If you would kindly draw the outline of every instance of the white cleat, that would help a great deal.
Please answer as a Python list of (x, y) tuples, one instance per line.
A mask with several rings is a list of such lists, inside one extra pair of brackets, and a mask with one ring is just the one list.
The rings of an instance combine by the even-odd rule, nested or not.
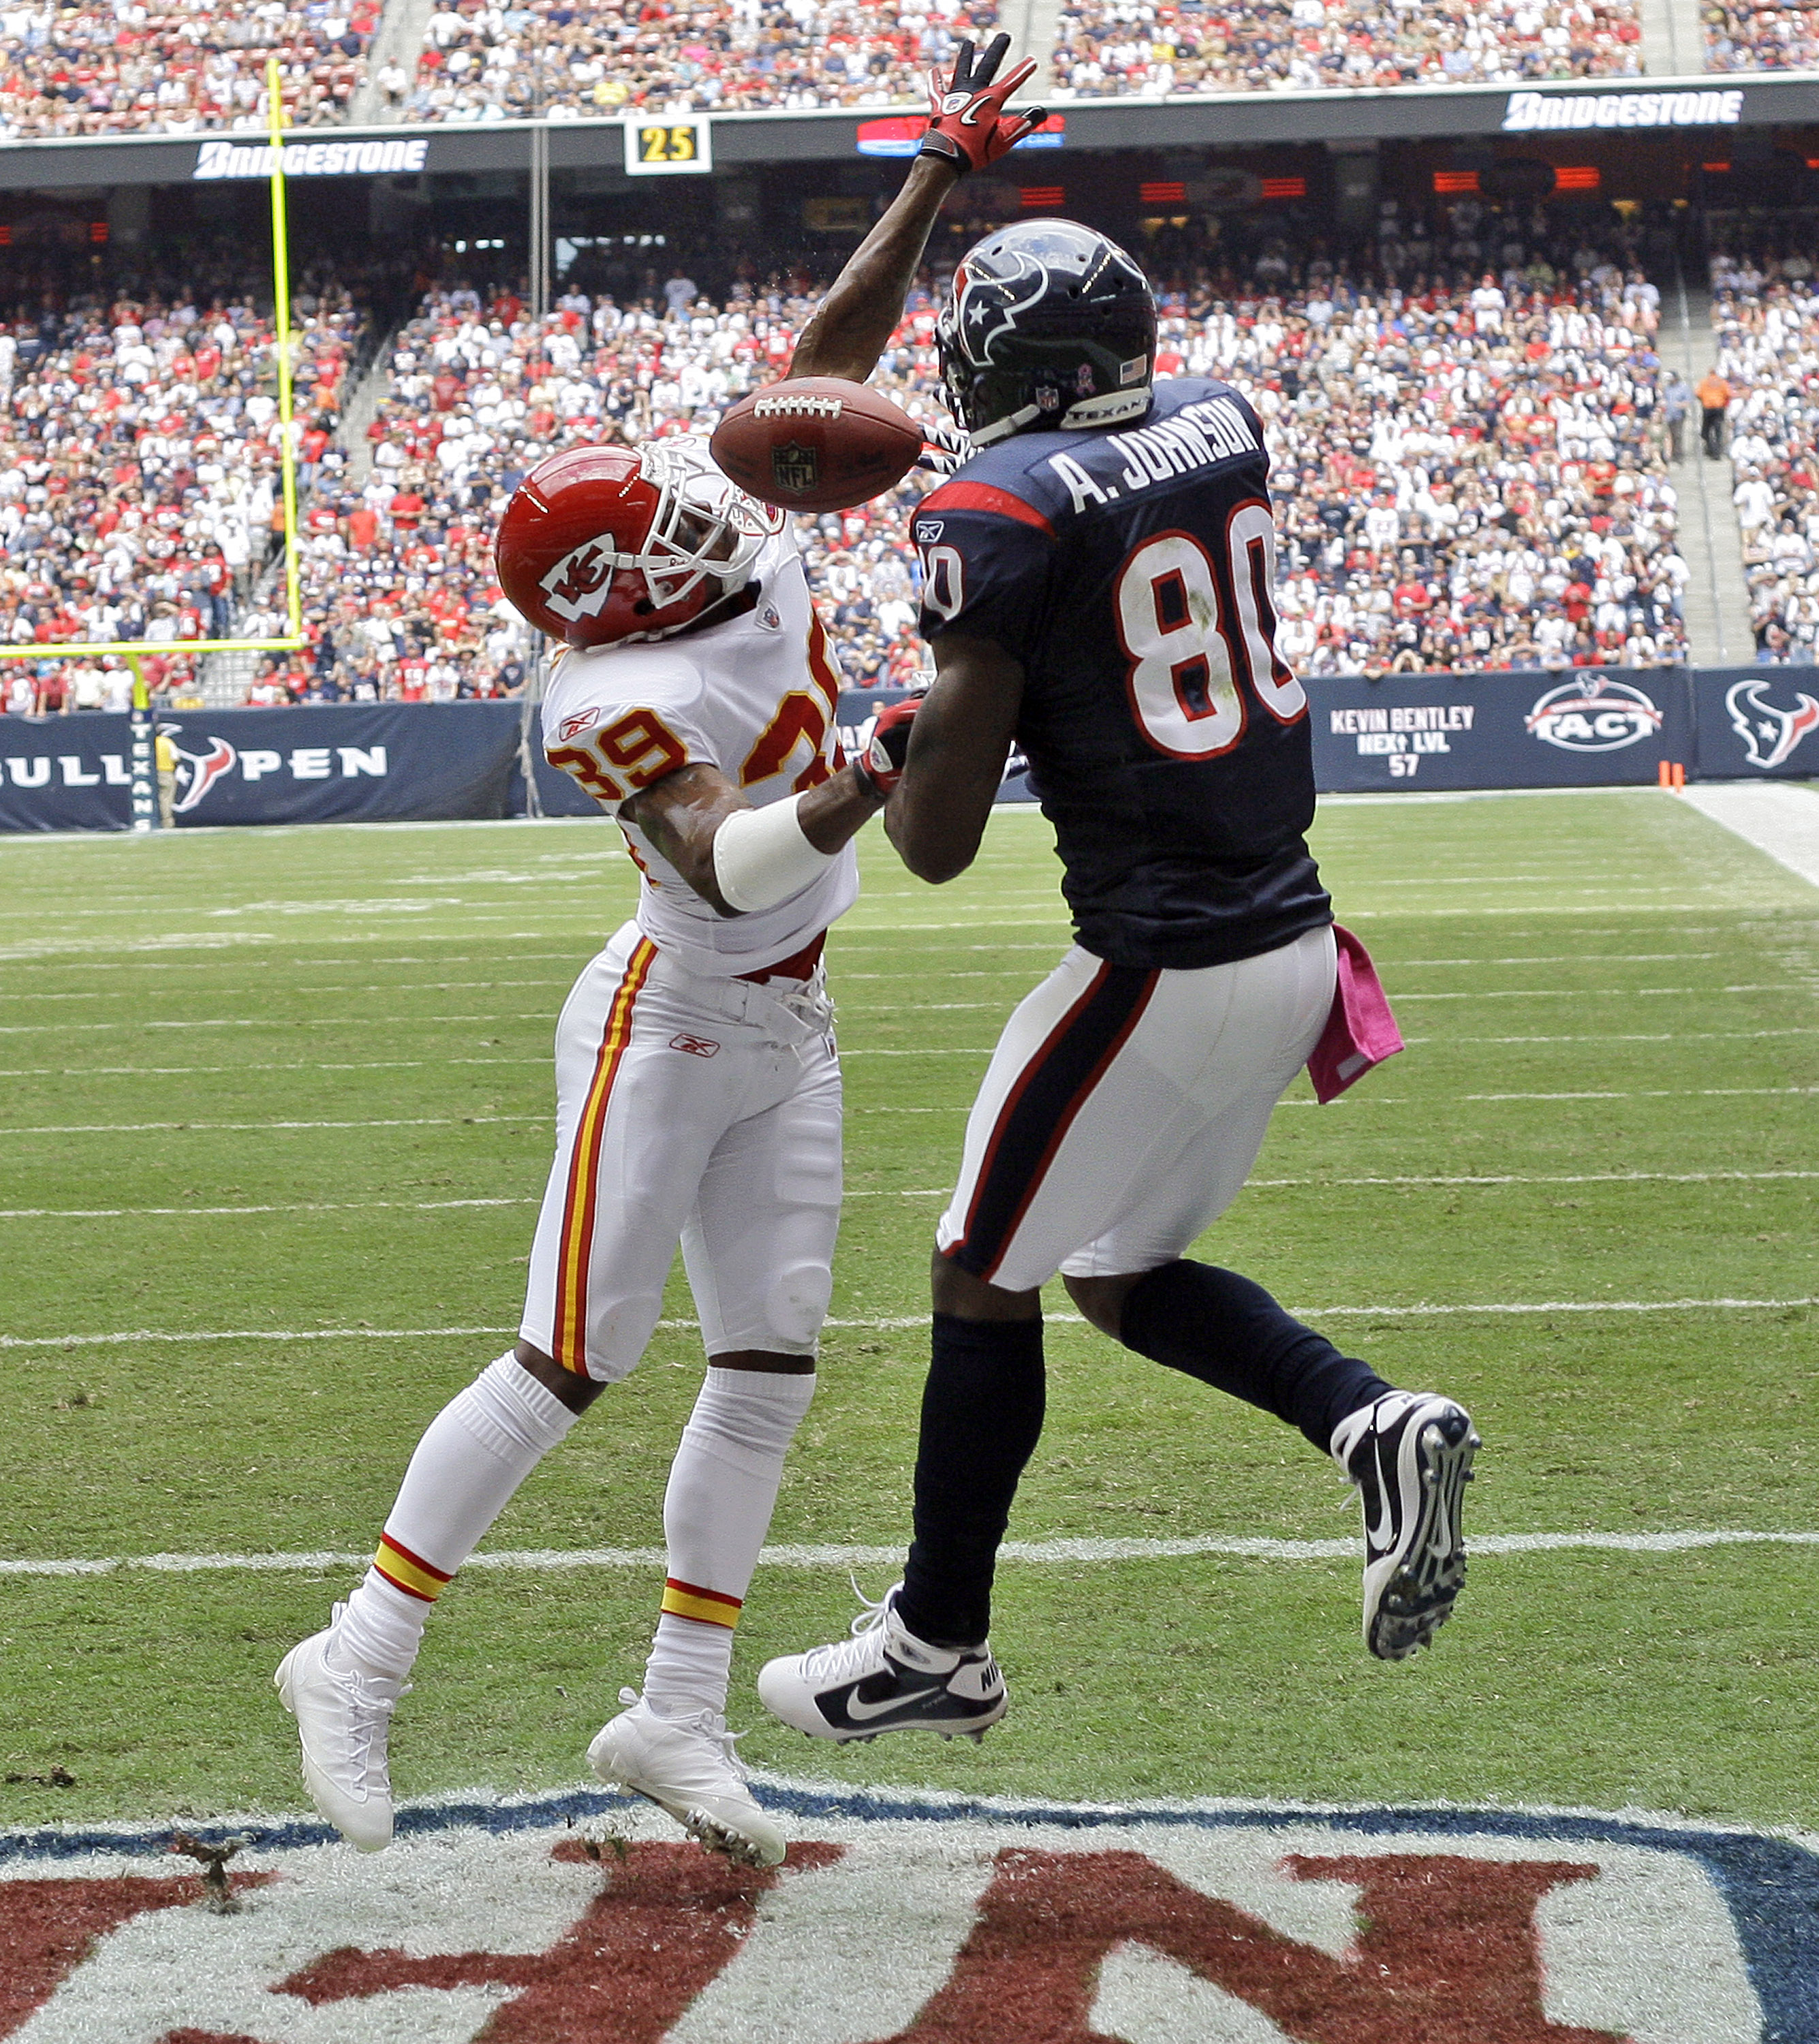
[(1363, 1634), (1367, 1649), (1380, 1659), (1399, 1660), (1430, 1644), (1435, 1630), (1449, 1618), (1467, 1573), (1461, 1519), (1464, 1485), (1472, 1480), (1472, 1462), (1480, 1440), (1464, 1408), (1438, 1394), (1395, 1391), (1348, 1416), (1334, 1431), (1330, 1452), (1354, 1486), (1362, 1506), (1367, 1557), (1363, 1580)]
[(393, 1842), (393, 1815), (387, 1752), (390, 1718), (407, 1685), (333, 1667), (328, 1658), (346, 1606), (335, 1605), (330, 1627), (304, 1640), (286, 1656), (273, 1678), (285, 1708), (296, 1718), (301, 1742), (302, 1780), (319, 1813), (351, 1844), (365, 1853), (381, 1852)]
[(589, 1747), (588, 1761), (595, 1775), (607, 1785), (622, 1786), (658, 1804), (707, 1850), (721, 1854), (736, 1863), (766, 1869), (781, 1863), (787, 1852), (785, 1835), (758, 1805), (747, 1785), (747, 1770), (734, 1750), (736, 1735), (728, 1731), (721, 1715), (702, 1711), (678, 1719), (659, 1716), (635, 1689), (622, 1689), (620, 1700), (629, 1707), (602, 1727)]

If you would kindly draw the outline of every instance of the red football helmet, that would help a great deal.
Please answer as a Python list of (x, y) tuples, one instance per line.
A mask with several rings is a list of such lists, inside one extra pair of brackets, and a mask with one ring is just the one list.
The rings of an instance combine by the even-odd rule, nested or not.
[(542, 461), (519, 486), (501, 522), (494, 551), (501, 587), (519, 613), (543, 632), (578, 648), (666, 636), (694, 620), (713, 602), (743, 586), (764, 540), (781, 529), (785, 515), (739, 490), (715, 466), (702, 440), (685, 436), (631, 448), (609, 444), (568, 449)]

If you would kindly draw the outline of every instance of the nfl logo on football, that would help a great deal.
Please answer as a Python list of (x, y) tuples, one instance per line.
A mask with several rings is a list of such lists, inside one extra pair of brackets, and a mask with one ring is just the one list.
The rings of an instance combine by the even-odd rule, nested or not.
[(778, 490), (799, 495), (816, 488), (819, 478), (819, 458), (818, 451), (792, 441), (772, 451), (773, 479)]

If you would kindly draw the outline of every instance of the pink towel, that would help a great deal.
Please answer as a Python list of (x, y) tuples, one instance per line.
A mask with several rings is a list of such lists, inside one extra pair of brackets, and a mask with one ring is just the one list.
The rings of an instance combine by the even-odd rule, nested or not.
[(1337, 949), (1337, 974), (1334, 1001), (1327, 1024), (1307, 1066), (1319, 1104), (1328, 1104), (1370, 1070), (1405, 1047), (1395, 1020), (1365, 946), (1354, 934), (1336, 924), (1333, 927)]

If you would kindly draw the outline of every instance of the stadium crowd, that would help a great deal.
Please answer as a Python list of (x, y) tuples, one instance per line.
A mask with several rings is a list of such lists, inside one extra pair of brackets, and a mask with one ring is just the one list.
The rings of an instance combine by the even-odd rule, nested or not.
[(1720, 252), (1711, 259), (1712, 316), (1717, 340), (1717, 373), (1729, 387), (1729, 448), (1754, 636), (1760, 659), (1809, 665), (1819, 659), (1819, 290), (1813, 261), (1803, 253), (1758, 248), (1740, 255)]
[(1713, 72), (1819, 67), (1819, 27), (1810, 6), (1777, 0), (1777, 4), (1753, 4), (1752, 0), (1727, 5), (1727, 0), (1708, 0), (1700, 10), (1708, 70)]
[(0, 10), (0, 138), (17, 140), (154, 132), (171, 133), (265, 128), (267, 63), (274, 57), (283, 66), (287, 119), (298, 125), (341, 121), (364, 75), (365, 56), (381, 13), (380, 0), (317, 0), (288, 6), (281, 0), (134, 0), (56, 6), (27, 2)]
[(413, 81), (398, 70), (380, 74), (388, 98), (408, 119), (482, 121), (525, 117), (545, 110), (552, 119), (601, 116), (628, 105), (658, 112), (925, 103), (927, 67), (950, 57), (959, 38), (988, 35), (997, 22), (993, 0), (917, 0), (904, 8), (876, 0), (618, 0), (584, 13), (564, 0), (534, 0), (507, 11), (484, 0), (441, 0), (429, 23)]
[(1375, 88), (1565, 77), (1630, 75), (1640, 71), (1641, 27), (1636, 0), (1441, 0), (1429, 6), (1412, 0), (1064, 0), (1053, 55), (1054, 98), (1280, 90)]
[[(585, 12), (566, 0), (437, 0), (413, 65), (390, 60), (374, 76), (393, 117), (416, 121), (599, 117), (627, 106), (658, 112), (923, 104), (928, 67), (997, 26), (995, 0), (621, 0)], [(1641, 30), (1637, 0), (1066, 0), (1052, 52), (1054, 99), (1276, 89), (1337, 88), (1628, 75), (1637, 70)], [(25, 2), (0, 11), (0, 138), (263, 129), (267, 60), (284, 65), (288, 117), (305, 127), (342, 121), (365, 77), (381, 0), (86, 0), (63, 8)], [(1714, 67), (1807, 61), (1812, 45), (1790, 9), (1706, 8)]]
[[(1297, 283), (1280, 252), (1266, 249), (1251, 275), (1179, 279), (1163, 301), (1160, 373), (1228, 375), (1251, 396), (1268, 426), (1282, 542), (1279, 603), (1288, 657), (1310, 673), (1598, 663), (1654, 666), (1685, 659), (1676, 509), (1653, 346), (1660, 296), (1633, 264), (1589, 247), (1544, 253), (1524, 224), (1464, 202), (1435, 224), (1389, 218), (1372, 282), (1317, 261)], [(485, 542), (517, 481), (547, 453), (576, 441), (710, 430), (727, 405), (783, 370), (813, 299), (779, 287), (713, 305), (678, 291), (634, 305), (570, 292), (543, 322), (527, 320), (516, 297), (436, 293), (396, 339), (390, 390), (370, 426), (370, 472), (306, 521), (305, 597), (316, 644), (308, 686), (361, 697), (515, 689), (532, 647), (493, 583)], [(908, 506), (935, 478), (916, 473), (891, 498), (802, 524), (805, 553), (850, 680), (861, 686), (908, 678), (922, 662), (914, 625), (919, 566), (908, 542)], [(931, 290), (914, 298), (876, 378), (915, 416), (940, 417)], [(1443, 276), (1449, 252), (1490, 266)]]
[[(193, 298), (94, 300), (0, 325), (0, 639), (10, 644), (194, 640), (229, 632), (238, 600), (250, 593), (282, 517), (274, 329), (246, 296), (228, 295), (198, 305)], [(363, 321), (342, 293), (305, 283), (296, 302), (293, 371), (299, 473), (305, 490), (331, 476), (346, 458), (332, 439)], [(118, 666), (8, 661), (0, 670), (0, 696), (13, 712), (98, 706), (120, 688)], [(148, 679), (167, 687), (188, 680), (193, 663), (155, 654), (147, 660)]]
[[(1280, 535), (1278, 604), (1286, 655), (1311, 674), (1586, 664), (1659, 665), (1686, 659), (1676, 508), (1655, 335), (1660, 296), (1625, 248), (1550, 241), (1541, 213), (1497, 213), (1468, 198), (1429, 218), (1385, 207), (1373, 263), (1349, 267), (1318, 256), (1298, 272), (1282, 244), (1266, 240), (1236, 267), (1185, 263), (1162, 290), (1158, 373), (1227, 375), (1264, 418)], [(359, 322), (350, 305), (309, 298), (299, 385), (304, 650), (263, 660), (251, 701), (426, 699), (516, 693), (537, 649), (493, 578), (489, 539), (512, 490), (544, 455), (577, 442), (708, 431), (740, 394), (783, 373), (815, 297), (803, 279), (743, 287), (713, 304), (681, 274), (635, 303), (571, 288), (539, 321), (511, 290), (433, 290), (393, 338), (388, 384), (358, 445), (339, 446), (332, 431)], [(53, 341), (29, 327), (0, 342), (10, 382), (0, 489), (0, 627), (13, 638), (279, 635), (278, 574), (267, 569), (275, 467), (267, 330), (240, 306), (86, 308), (65, 318)], [(806, 558), (849, 682), (861, 687), (909, 680), (925, 657), (915, 628), (919, 574), (907, 516), (934, 469), (869, 507), (800, 522)], [(876, 378), (914, 417), (942, 418), (933, 331), (940, 278), (923, 278)], [(68, 702), (95, 690), (46, 667), (38, 686)], [(1756, 321), (1798, 359), (1786, 313), (1771, 307)]]

